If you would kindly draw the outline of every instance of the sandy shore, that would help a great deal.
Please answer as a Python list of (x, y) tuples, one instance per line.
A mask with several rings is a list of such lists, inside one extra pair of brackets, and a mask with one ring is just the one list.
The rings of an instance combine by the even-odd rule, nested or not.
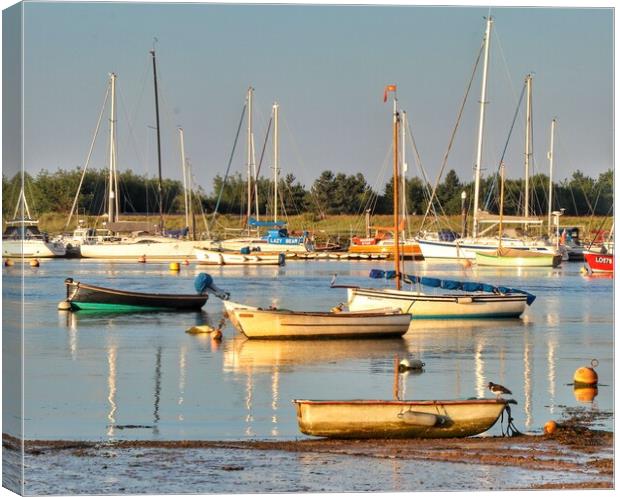
[[(349, 440), (306, 439), (294, 441), (132, 441), (98, 442), (57, 440), (53, 441), (29, 440), (24, 443), (26, 470), (26, 490), (35, 493), (93, 493), (138, 492), (148, 490), (148, 485), (132, 486), (132, 477), (152, 483), (151, 491), (183, 491), (184, 484), (193, 485), (185, 489), (200, 492), (343, 491), (377, 490), (398, 491), (445, 488), (467, 489), (466, 483), (449, 484), (452, 475), (471, 476), (474, 482), (470, 488), (491, 489), (513, 489), (560, 488), (564, 489), (613, 488), (613, 433), (567, 423), (561, 424), (553, 435), (521, 435), (513, 437), (478, 437), (463, 439)], [(109, 480), (98, 482), (95, 477), (89, 484), (66, 485), (65, 478), (72, 470), (79, 474), (94, 467), (116, 473), (134, 467), (109, 488), (101, 486)], [(394, 480), (394, 475), (406, 474), (421, 465), (442, 478), (434, 481), (432, 474), (412, 488), (405, 483)], [(4, 434), (5, 470), (11, 473), (10, 454), (18, 456), (21, 441)], [(196, 487), (196, 473), (179, 474), (178, 466), (203, 468), (210, 477), (199, 481), (204, 485)], [(264, 470), (257, 461), (271, 461), (266, 465), (274, 475), (281, 471), (284, 479), (258, 477)], [(246, 485), (231, 486), (227, 474), (244, 472)], [(484, 469), (485, 479), (476, 483), (479, 469)], [(312, 478), (314, 474), (328, 476), (332, 486), (326, 485), (322, 476)], [(64, 478), (54, 473), (63, 466)], [(360, 475), (360, 466), (372, 477)], [(357, 475), (361, 488), (351, 481)], [(330, 476), (330, 471), (339, 466), (338, 473)]]

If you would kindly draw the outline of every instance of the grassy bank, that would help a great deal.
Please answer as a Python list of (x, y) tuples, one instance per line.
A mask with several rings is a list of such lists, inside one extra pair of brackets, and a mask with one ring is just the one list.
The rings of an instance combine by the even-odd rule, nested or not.
[[(322, 219), (309, 213), (288, 217), (288, 228), (293, 231), (300, 230), (307, 230), (314, 233), (316, 238), (320, 240), (341, 238), (346, 240), (352, 235), (363, 235), (365, 231), (365, 222), (363, 216), (343, 215), (335, 215)], [(580, 226), (582, 238), (586, 239), (590, 237), (590, 233), (598, 229), (610, 229), (613, 222), (613, 218), (593, 217), (566, 217), (561, 218), (561, 226)], [(243, 225), (239, 216), (225, 215), (219, 215), (211, 226), (211, 236), (223, 238), (241, 232)], [(77, 225), (74, 219), (69, 227), (65, 229), (66, 215), (58, 213), (48, 213), (40, 216), (40, 229), (51, 234), (71, 231)], [(184, 215), (166, 215), (165, 220), (165, 226), (169, 229), (179, 229), (184, 226), (185, 220)], [(461, 232), (461, 216), (450, 216), (442, 222), (441, 228), (449, 228)], [(392, 216), (385, 215), (372, 216), (371, 222), (373, 226), (390, 226), (393, 222)], [(408, 231), (413, 235), (418, 231), (422, 220), (422, 216), (411, 216), (408, 220)], [(158, 216), (121, 216), (121, 220), (143, 221), (150, 220), (156, 220)], [(93, 226), (97, 223), (101, 228), (104, 218), (89, 217), (84, 219), (86, 226)], [(205, 224), (202, 218), (197, 216), (195, 220), (196, 232), (205, 232)], [(437, 229), (436, 224), (428, 229)]]

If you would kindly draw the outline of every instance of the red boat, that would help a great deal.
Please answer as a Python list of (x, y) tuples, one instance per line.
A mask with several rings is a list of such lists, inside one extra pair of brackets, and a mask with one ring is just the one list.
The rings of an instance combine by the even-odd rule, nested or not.
[(613, 253), (605, 253), (590, 251), (586, 251), (584, 254), (584, 258), (587, 266), (590, 272), (595, 273), (614, 273), (614, 257)]

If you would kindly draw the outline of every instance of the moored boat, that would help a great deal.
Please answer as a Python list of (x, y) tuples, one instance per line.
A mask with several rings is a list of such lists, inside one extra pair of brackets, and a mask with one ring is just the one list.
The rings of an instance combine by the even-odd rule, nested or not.
[(212, 293), (222, 299), (228, 299), (228, 294), (214, 285), (211, 277), (205, 273), (200, 273), (195, 281), (196, 294), (172, 294), (136, 292), (96, 286), (75, 281), (71, 278), (66, 278), (65, 283), (67, 290), (67, 296), (65, 301), (69, 304), (71, 310), (99, 310), (119, 312), (138, 311), (193, 311), (201, 309), (209, 298), (208, 293)]
[(200, 249), (196, 248), (194, 254), (198, 264), (211, 265), (271, 265), (284, 266), (286, 257), (284, 253), (270, 253), (259, 251), (242, 250), (237, 251)]
[(595, 273), (614, 273), (614, 257), (613, 253), (603, 253), (591, 251), (584, 251), (584, 258), (587, 266), (590, 272)]
[(299, 427), (302, 433), (313, 436), (335, 438), (443, 438), (472, 436), (485, 432), (493, 426), (510, 403), (516, 401), (501, 399), (440, 400), (294, 400)]
[(476, 264), (482, 266), (507, 267), (557, 267), (562, 261), (562, 255), (558, 254), (544, 253), (533, 252), (529, 250), (502, 248), (498, 248), (498, 251), (487, 253), (478, 251), (475, 255)]
[(407, 332), (410, 322), (410, 317), (399, 309), (380, 309), (362, 312), (342, 311), (320, 312), (308, 312), (277, 309), (269, 309), (251, 308), (238, 304), (227, 308), (231, 321), (236, 328), (249, 338), (274, 339), (297, 339), (340, 338), (389, 337), (402, 336)]

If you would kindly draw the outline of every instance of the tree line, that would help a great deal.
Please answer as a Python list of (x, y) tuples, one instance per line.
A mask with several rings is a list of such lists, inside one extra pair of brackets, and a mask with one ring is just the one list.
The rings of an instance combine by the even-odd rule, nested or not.
[[(351, 175), (326, 170), (322, 172), (308, 190), (291, 174), (281, 177), (278, 186), (278, 212), (280, 216), (310, 213), (319, 218), (341, 214), (361, 214), (368, 209), (375, 214), (388, 214), (392, 212), (393, 180), (389, 181), (380, 192), (373, 190), (362, 173)], [(553, 210), (565, 208), (565, 214), (574, 216), (609, 215), (613, 207), (613, 172), (611, 169), (593, 179), (577, 169), (571, 177), (553, 184)], [(53, 172), (43, 170), (35, 175), (25, 174), (25, 194), (32, 214), (55, 213), (69, 213), (82, 175), (81, 170), (60, 170)], [(218, 175), (213, 179), (213, 191), (208, 194), (201, 188), (193, 189), (194, 208), (211, 214), (217, 205), (219, 213), (244, 215), (247, 210), (247, 182), (239, 173), (225, 179)], [(159, 211), (157, 180), (129, 170), (119, 173), (120, 207), (122, 213), (154, 213)], [(431, 212), (449, 215), (461, 213), (463, 191), (466, 195), (465, 207), (470, 211), (474, 188), (472, 182), (464, 183), (452, 169), (437, 186)], [(76, 208), (80, 214), (93, 216), (104, 213), (107, 170), (90, 170), (85, 174)], [(424, 214), (427, 210), (432, 187), (416, 176), (405, 180), (405, 192), (408, 214)], [(548, 177), (542, 173), (530, 178), (530, 204), (533, 215), (546, 215), (548, 207)], [(254, 213), (257, 192), (259, 212), (263, 215), (273, 214), (274, 192), (272, 179), (260, 177), (252, 187), (252, 209)], [(182, 213), (184, 208), (183, 185), (179, 180), (164, 179), (162, 184), (164, 213)], [(504, 213), (508, 215), (521, 215), (524, 196), (524, 179), (507, 179), (505, 183)], [(481, 180), (479, 205), (493, 213), (499, 213), (499, 180), (496, 174)], [(12, 217), (21, 187), (20, 175), (9, 178), (2, 176), (3, 219)]]

